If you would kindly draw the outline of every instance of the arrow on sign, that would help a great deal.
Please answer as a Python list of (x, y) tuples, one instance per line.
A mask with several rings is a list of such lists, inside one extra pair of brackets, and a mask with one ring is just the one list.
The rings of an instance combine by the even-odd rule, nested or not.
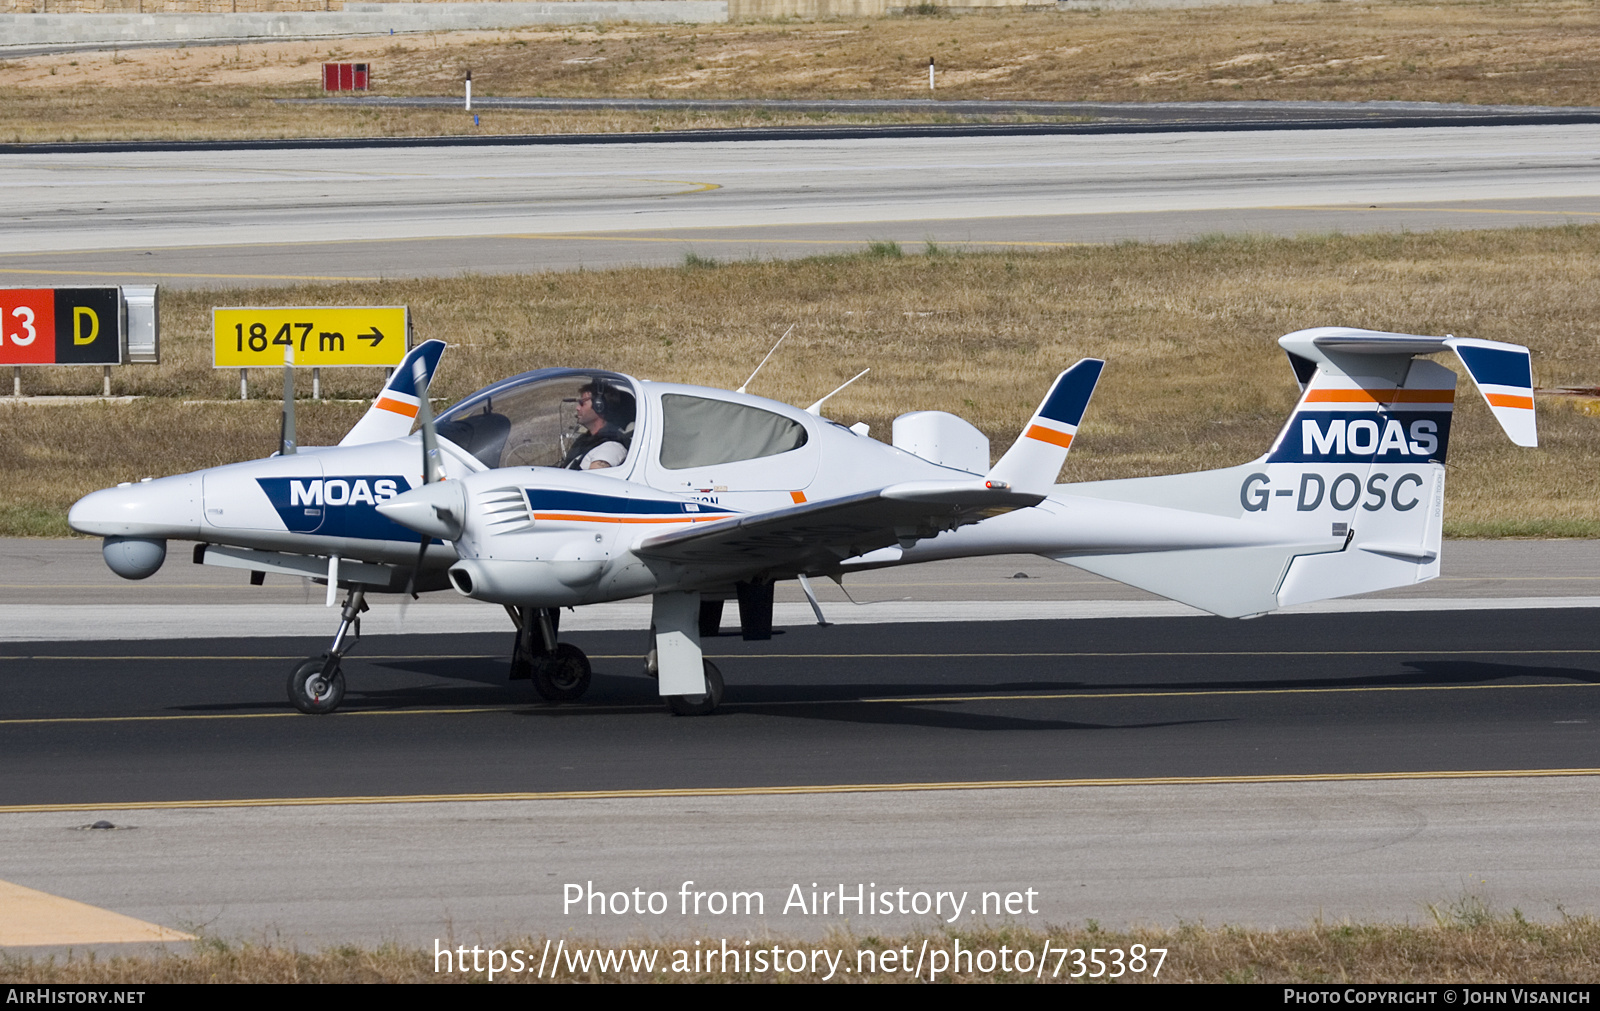
[(372, 347), (376, 347), (385, 337), (376, 326), (372, 326), (370, 332), (365, 334), (358, 334), (357, 339), (369, 341)]

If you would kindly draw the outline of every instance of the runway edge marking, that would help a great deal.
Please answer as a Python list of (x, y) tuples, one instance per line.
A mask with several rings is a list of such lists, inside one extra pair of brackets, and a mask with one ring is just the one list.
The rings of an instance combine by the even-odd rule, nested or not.
[(1274, 775), (1070, 779), (750, 787), (707, 787), (537, 792), (250, 799), (11, 805), (0, 806), (0, 814), (224, 808), (358, 805), (420, 803), (606, 799), (647, 799), (681, 797), (770, 796), (884, 792), (925, 792), (974, 790), (1176, 785), (1212, 785), (1472, 779), (1586, 777), (1600, 776), (1600, 768), (1586, 769), (1492, 770)]

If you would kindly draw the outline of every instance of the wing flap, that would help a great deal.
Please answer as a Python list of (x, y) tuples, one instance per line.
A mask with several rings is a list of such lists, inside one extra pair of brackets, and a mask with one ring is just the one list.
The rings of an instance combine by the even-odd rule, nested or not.
[(1037, 504), (1044, 496), (988, 487), (984, 481), (912, 483), (890, 486), (876, 491), (830, 499), (693, 526), (644, 539), (633, 550), (642, 557), (689, 564), (748, 566), (752, 564), (806, 571), (831, 568), (841, 560), (894, 544), (906, 544), (998, 514)]

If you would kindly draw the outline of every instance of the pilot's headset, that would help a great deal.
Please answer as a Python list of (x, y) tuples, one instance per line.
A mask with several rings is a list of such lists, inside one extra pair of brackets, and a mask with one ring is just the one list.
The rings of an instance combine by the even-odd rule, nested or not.
[(596, 415), (609, 424), (622, 429), (633, 422), (632, 397), (619, 390), (616, 381), (594, 376), (589, 383), (591, 390), (591, 408)]

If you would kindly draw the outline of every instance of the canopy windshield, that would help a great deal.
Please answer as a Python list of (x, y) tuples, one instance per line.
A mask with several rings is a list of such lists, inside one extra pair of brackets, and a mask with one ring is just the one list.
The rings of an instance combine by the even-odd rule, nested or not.
[(604, 423), (622, 432), (624, 445), (631, 443), (637, 405), (630, 380), (617, 373), (553, 369), (522, 374), (474, 393), (438, 416), (438, 435), (463, 449), (490, 468), (521, 466), (563, 467), (573, 446), (587, 431), (579, 424), (578, 411), (580, 393), (592, 395), (598, 389)]

